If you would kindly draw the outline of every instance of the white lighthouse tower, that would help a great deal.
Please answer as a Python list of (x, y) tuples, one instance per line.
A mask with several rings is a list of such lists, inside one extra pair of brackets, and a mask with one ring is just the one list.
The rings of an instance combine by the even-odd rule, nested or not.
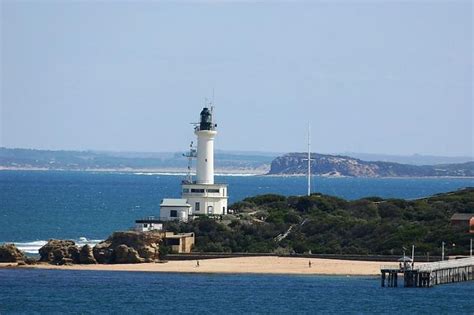
[[(195, 128), (195, 133), (197, 137), (197, 151), (194, 156), (197, 158), (196, 175), (196, 180), (189, 179), (182, 182), (182, 198), (187, 200), (187, 202), (191, 207), (191, 215), (222, 215), (227, 214), (227, 184), (216, 184), (214, 181), (214, 140), (217, 133), (216, 129), (217, 125), (213, 123), (212, 115), (212, 111), (205, 107), (200, 114), (200, 121)], [(190, 153), (194, 157), (192, 149)]]
[(212, 119), (212, 114), (207, 107), (201, 111), (200, 118), (200, 124), (195, 129), (195, 133), (197, 137), (197, 155), (196, 184), (214, 184), (214, 139), (218, 132), (215, 129), (216, 125), (213, 124)]

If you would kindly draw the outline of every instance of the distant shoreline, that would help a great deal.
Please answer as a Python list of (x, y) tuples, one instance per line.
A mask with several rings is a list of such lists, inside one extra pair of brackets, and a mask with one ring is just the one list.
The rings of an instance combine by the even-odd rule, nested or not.
[[(117, 169), (58, 169), (40, 168), (8, 167), (0, 166), (0, 171), (44, 171), (67, 172), (87, 172), (110, 173), (143, 173), (138, 175), (159, 175), (182, 176), (186, 175), (186, 170), (182, 169), (133, 169), (129, 168)], [(367, 179), (474, 179), (474, 176), (408, 176), (368, 177), (360, 176), (356, 177), (339, 175), (337, 176), (315, 175), (313, 173), (312, 177), (334, 179), (354, 178)], [(264, 173), (258, 170), (240, 169), (233, 170), (223, 169), (217, 169), (215, 173), (216, 176), (254, 176), (277, 177), (306, 177), (308, 174), (272, 174)]]
[[(324, 178), (336, 179), (341, 178), (341, 179), (346, 178), (375, 179), (474, 179), (474, 176), (375, 176), (371, 177), (357, 176), (344, 176), (340, 175), (336, 176), (316, 175), (312, 174), (311, 177)], [(269, 177), (307, 177), (307, 174), (264, 174), (264, 176)]]
[[(175, 176), (184, 175), (187, 173), (187, 169), (165, 169), (167, 168), (159, 169), (145, 169), (123, 168), (105, 168), (83, 169), (56, 169), (46, 168), (24, 167), (10, 167), (0, 166), (0, 171), (47, 171), (70, 172), (86, 172), (121, 173), (119, 172), (128, 173), (134, 173), (170, 175), (177, 175)], [(253, 175), (256, 176), (265, 175), (266, 173), (260, 170), (250, 169), (216, 169), (215, 174), (216, 176), (237, 175), (241, 174), (245, 176)]]

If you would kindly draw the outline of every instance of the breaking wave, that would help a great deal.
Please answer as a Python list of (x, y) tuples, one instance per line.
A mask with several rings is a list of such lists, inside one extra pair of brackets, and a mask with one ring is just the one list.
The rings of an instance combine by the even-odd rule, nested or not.
[(216, 173), (215, 176), (219, 176), (236, 177), (243, 177), (258, 176), (263, 174), (251, 173)]
[[(26, 253), (31, 254), (38, 254), (39, 249), (47, 243), (47, 241), (45, 240), (37, 240), (39, 241), (25, 242), (9, 242), (7, 243), (12, 243), (20, 250)], [(83, 246), (87, 244), (91, 246), (94, 246), (99, 243), (103, 241), (104, 240), (96, 240), (88, 239), (84, 237), (80, 237), (79, 239), (72, 239), (76, 244), (78, 246)]]
[(153, 175), (170, 176), (185, 176), (188, 174), (184, 173), (180, 173), (162, 172), (137, 172), (132, 174), (137, 175)]
[[(172, 176), (185, 176), (188, 174), (186, 173), (181, 173), (161, 172), (135, 172), (134, 175), (146, 175), (150, 176), (151, 175)], [(245, 177), (262, 175), (263, 174), (251, 173), (215, 173), (215, 176), (219, 176), (238, 177)], [(193, 176), (197, 176), (194, 173)]]

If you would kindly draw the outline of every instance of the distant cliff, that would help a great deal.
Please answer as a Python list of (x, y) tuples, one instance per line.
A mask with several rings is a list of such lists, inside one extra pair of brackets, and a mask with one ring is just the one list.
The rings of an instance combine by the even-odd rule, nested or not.
[[(424, 177), (445, 176), (468, 177), (474, 177), (474, 162), (469, 162), (457, 164), (429, 165), (419, 166), (389, 162), (371, 161), (366, 161), (346, 156), (316, 154), (312, 154), (311, 171), (312, 175), (329, 176), (368, 177)], [(307, 153), (290, 153), (273, 159), (268, 175), (292, 175), (307, 174)]]

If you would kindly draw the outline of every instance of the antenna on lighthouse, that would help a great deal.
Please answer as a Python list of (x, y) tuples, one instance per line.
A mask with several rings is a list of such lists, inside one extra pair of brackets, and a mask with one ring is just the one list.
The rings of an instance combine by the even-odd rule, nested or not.
[(212, 96), (211, 100), (209, 104), (210, 104), (210, 108), (211, 114), (213, 114), (214, 106), (214, 96), (215, 98), (214, 87), (212, 90)]
[(192, 159), (197, 157), (196, 150), (193, 146), (193, 141), (191, 141), (190, 146), (190, 148), (188, 152), (182, 155), (188, 158), (188, 162), (186, 178), (184, 182), (187, 183), (191, 183), (193, 182), (192, 177), (192, 170), (191, 172), (192, 164)]

